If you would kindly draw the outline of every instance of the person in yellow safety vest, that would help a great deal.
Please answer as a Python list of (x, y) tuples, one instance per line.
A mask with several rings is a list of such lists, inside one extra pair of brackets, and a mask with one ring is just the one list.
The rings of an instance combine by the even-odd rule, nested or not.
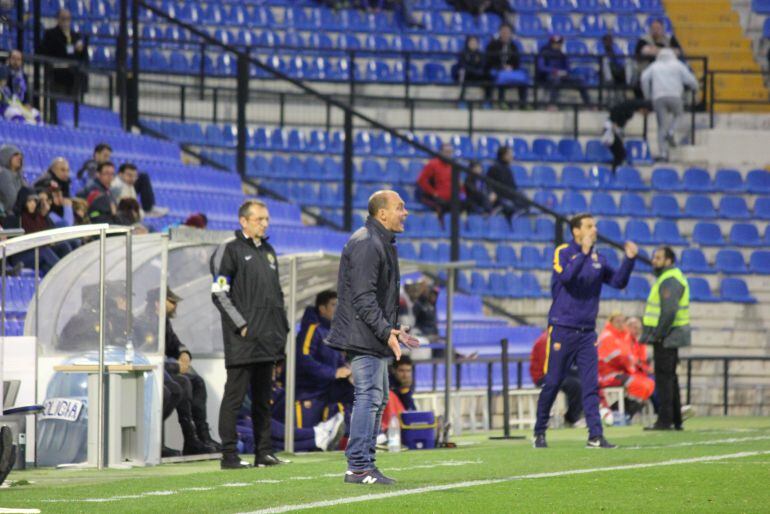
[(678, 362), (678, 348), (691, 345), (689, 306), (689, 288), (687, 280), (679, 269), (675, 267), (676, 255), (670, 247), (664, 246), (655, 250), (652, 260), (653, 272), (657, 278), (648, 297), (643, 320), (643, 330), (640, 341), (653, 346), (655, 378), (658, 398), (660, 402), (657, 421), (644, 430), (682, 430), (682, 411), (680, 399), (680, 390), (676, 370)]

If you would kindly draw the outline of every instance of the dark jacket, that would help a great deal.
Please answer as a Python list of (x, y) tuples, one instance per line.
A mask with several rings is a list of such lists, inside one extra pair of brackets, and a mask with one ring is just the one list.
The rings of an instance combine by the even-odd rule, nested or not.
[(343, 249), (338, 277), (338, 305), (329, 336), (325, 341), (330, 347), (345, 351), (388, 358), (392, 353), (387, 344), (392, 329), (397, 329), (400, 283), (400, 275), (394, 234), (383, 227), (381, 223), (369, 217), (364, 227), (354, 232)]
[(560, 71), (569, 72), (569, 62), (567, 56), (560, 50), (555, 49), (549, 46), (545, 46), (540, 51), (537, 58), (537, 76), (538, 80), (544, 81), (548, 80), (549, 76), (555, 71)]
[[(280, 283), (277, 258), (273, 247), (264, 239), (257, 245), (238, 229), (234, 239), (221, 244), (211, 258), (211, 272), (214, 278), (212, 289), (212, 300), (221, 313), (226, 367), (276, 361), (283, 357), (289, 327), (284, 308), (284, 298)], [(248, 327), (246, 337), (242, 338), (240, 334), (243, 327)]]
[(478, 77), (484, 76), (486, 73), (486, 69), (485, 56), (478, 50), (473, 51), (466, 48), (459, 56), (458, 69), (464, 69), (467, 75)]
[(489, 192), (486, 184), (481, 178), (471, 173), (467, 173), (464, 184), (464, 188), (466, 196), (466, 201), (471, 211), (476, 212), (487, 212), (491, 210), (491, 205), (489, 199)]
[(55, 183), (58, 185), (63, 197), (67, 198), (71, 198), (71, 180), (66, 180), (66, 181), (58, 179), (53, 172), (49, 170), (34, 182), (34, 186), (36, 189), (47, 188), (51, 182)]
[(618, 271), (609, 266), (605, 258), (594, 249), (587, 255), (582, 253), (581, 246), (574, 241), (557, 247), (555, 251), (551, 287), (553, 301), (549, 313), (549, 326), (554, 325), (593, 331), (596, 323), (602, 286), (605, 283), (617, 289), (625, 288), (628, 282), (636, 260), (624, 258)]
[(486, 68), (487, 73), (492, 70), (499, 70), (507, 65), (514, 69), (520, 68), (520, 59), (518, 49), (512, 41), (506, 46), (497, 38), (490, 41), (487, 46), (485, 54)]
[(303, 400), (317, 398), (327, 392), (328, 387), (332, 385), (336, 379), (336, 370), (345, 365), (345, 359), (342, 353), (330, 347), (323, 343), (331, 327), (331, 322), (319, 315), (317, 310), (313, 305), (306, 308), (296, 340), (297, 367), (296, 382), (297, 386), (296, 399)]
[[(657, 327), (644, 326), (640, 342), (648, 344), (653, 344), (662, 340), (663, 348), (677, 348), (691, 345), (691, 326), (671, 327), (679, 309), (679, 302), (686, 289), (674, 277), (664, 280), (659, 286), (660, 302), (660, 314)], [(662, 272), (666, 271), (671, 268), (665, 268)]]
[[(45, 31), (38, 52), (39, 54), (54, 58), (74, 60), (85, 62), (88, 60), (87, 41), (82, 35), (74, 31), (70, 31), (70, 41), (68, 42), (64, 32), (57, 26)], [(73, 87), (77, 76), (75, 71), (68, 67), (54, 67), (53, 72), (53, 78), (54, 82), (69, 89)], [(78, 52), (73, 47), (81, 40), (84, 45), (82, 51)]]
[(78, 170), (76, 175), (78, 180), (85, 183), (93, 179), (97, 171), (98, 165), (95, 159), (91, 158), (83, 163), (80, 169)]
[(436, 306), (430, 300), (427, 296), (423, 295), (413, 304), (413, 312), (415, 319), (415, 327), (419, 330), (421, 334), (426, 336), (437, 335), (438, 333)]
[(610, 107), (609, 116), (610, 121), (619, 127), (624, 128), (627, 123), (634, 115), (637, 110), (644, 108), (651, 110), (653, 109), (650, 101), (646, 100), (633, 99), (620, 102)]
[[(512, 171), (510, 165), (498, 160), (487, 170), (487, 177), (492, 180), (502, 185), (517, 191), (517, 185)], [(504, 192), (502, 187), (496, 185), (490, 184), (490, 188), (497, 194), (498, 198), (495, 204), (500, 204), (503, 199), (517, 203), (516, 198), (513, 198)]]
[(182, 353), (186, 353), (192, 358), (191, 352), (180, 340), (173, 329), (170, 319), (167, 318), (165, 325), (166, 329), (165, 346), (165, 355), (166, 357), (178, 360)]

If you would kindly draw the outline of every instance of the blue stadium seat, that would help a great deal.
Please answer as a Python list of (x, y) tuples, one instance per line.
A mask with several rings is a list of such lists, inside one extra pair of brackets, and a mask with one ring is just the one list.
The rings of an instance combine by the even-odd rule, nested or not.
[(617, 14), (633, 14), (637, 12), (639, 8), (638, 4), (636, 0), (609, 0), (609, 10)]
[(514, 248), (512, 246), (506, 245), (501, 244), (496, 246), (496, 261), (498, 265), (508, 267), (518, 267), (518, 259), (515, 252)]
[(749, 263), (749, 267), (752, 273), (759, 274), (770, 274), (770, 251), (758, 250), (751, 253)]
[(646, 141), (640, 140), (629, 140), (625, 142), (625, 148), (627, 152), (627, 160), (629, 164), (652, 164), (653, 160), (650, 151), (649, 146)]
[(585, 14), (600, 14), (605, 12), (607, 8), (607, 3), (603, 0), (577, 0), (577, 12)]
[(651, 205), (651, 209), (650, 209), (652, 216), (664, 218), (678, 218), (681, 216), (678, 203), (676, 199), (673, 195), (657, 195), (652, 197)]
[(616, 242), (622, 242), (623, 239), (620, 227), (616, 221), (612, 220), (608, 220), (602, 219), (597, 222), (597, 228), (599, 233), (605, 237)]
[(555, 233), (555, 224), (551, 219), (545, 218), (537, 218), (535, 221), (535, 226), (534, 233), (530, 236), (530, 240), (543, 242), (548, 241), (552, 241)]
[(653, 232), (653, 240), (657, 243), (672, 245), (687, 245), (688, 243), (686, 239), (682, 237), (679, 231), (677, 223), (675, 221), (667, 220), (656, 221)]
[(614, 185), (616, 189), (623, 189), (631, 191), (644, 191), (650, 189), (643, 181), (639, 172), (636, 168), (628, 166), (620, 166), (616, 171), (616, 175)]
[[(586, 43), (579, 39), (567, 39), (565, 46), (565, 53), (570, 56), (576, 56), (589, 55), (591, 54)], [(573, 57), (571, 62), (587, 62), (589, 59), (582, 59)]]
[(532, 167), (532, 185), (536, 187), (551, 189), (558, 187), (556, 173), (553, 167), (546, 165), (537, 165)]
[(545, 295), (544, 291), (542, 290), (538, 281), (535, 275), (531, 273), (526, 272), (521, 274), (521, 281), (523, 293), (525, 297), (535, 298), (544, 297)]
[(645, 221), (632, 219), (626, 223), (625, 232), (625, 240), (633, 241), (638, 244), (650, 244), (654, 242), (649, 226)]
[[(514, 219), (511, 227), (507, 227), (507, 222), (502, 218), (498, 216), (497, 228), (496, 229), (494, 223), (491, 223), (493, 232), (501, 228), (508, 231), (503, 237), (506, 238), (521, 241), (531, 241), (536, 239), (536, 235), (534, 231), (531, 219), (527, 217), (519, 217)], [(550, 238), (553, 239), (553, 231)]]
[(518, 268), (528, 270), (537, 269), (540, 267), (542, 259), (542, 255), (538, 248), (531, 246), (523, 246), (520, 250), (520, 257), (518, 261)]
[(483, 244), (478, 243), (474, 243), (471, 247), (471, 260), (475, 261), (478, 267), (493, 267), (494, 263), (486, 248)]
[(761, 246), (762, 242), (760, 238), (758, 229), (755, 225), (747, 223), (735, 223), (731, 228), (729, 235), (729, 239), (732, 244), (738, 246)]
[(651, 179), (651, 185), (653, 189), (664, 192), (680, 191), (682, 189), (682, 185), (680, 182), (679, 176), (676, 170), (672, 168), (656, 168), (653, 172)]
[(748, 172), (745, 185), (748, 192), (752, 194), (770, 194), (770, 171), (761, 169), (753, 170)]
[(756, 303), (756, 299), (752, 297), (745, 281), (739, 278), (724, 278), (720, 285), (720, 296), (723, 301), (742, 303)]
[(693, 241), (702, 246), (725, 246), (725, 241), (718, 224), (707, 222), (698, 222), (694, 227), (692, 237)]
[(639, 11), (644, 13), (653, 14), (664, 14), (664, 7), (661, 0), (639, 0)]
[(591, 185), (587, 179), (583, 169), (577, 166), (565, 166), (562, 171), (561, 185), (566, 188), (571, 189), (580, 190), (589, 189)]
[(646, 278), (636, 275), (632, 275), (629, 280), (628, 284), (623, 293), (627, 299), (638, 300), (646, 300), (649, 295), (650, 289), (650, 285)]
[(591, 14), (583, 16), (580, 22), (580, 32), (583, 37), (588, 37), (599, 38), (608, 32), (607, 24), (602, 16)]
[(615, 28), (616, 36), (628, 39), (634, 39), (644, 35), (645, 31), (634, 14), (629, 15), (624, 15), (618, 16)]
[(599, 165), (592, 165), (587, 170), (587, 179), (589, 180), (592, 189), (607, 189), (613, 179), (613, 175), (608, 167)]
[(570, 162), (574, 163), (583, 162), (585, 159), (580, 142), (573, 139), (561, 139), (558, 144), (558, 150), (566, 162)]
[(559, 153), (557, 144), (553, 140), (546, 138), (537, 138), (533, 140), (532, 147), (532, 151), (535, 160), (547, 162), (559, 162), (563, 161), (563, 156)]
[(531, 151), (530, 153), (529, 144), (526, 139), (516, 137), (506, 140), (505, 144), (513, 149), (515, 159), (519, 161), (528, 161), (535, 160), (534, 154)]
[(547, 32), (543, 26), (539, 16), (528, 14), (523, 14), (517, 15), (515, 33), (521, 37), (538, 38), (546, 36)]
[(618, 209), (611, 194), (602, 192), (596, 192), (592, 194), (589, 210), (593, 215), (601, 215), (614, 216), (618, 214)]
[(736, 250), (725, 249), (717, 252), (715, 259), (715, 269), (721, 273), (730, 274), (746, 274), (748, 270), (742, 253)]
[(568, 191), (563, 194), (561, 202), (557, 211), (566, 215), (573, 215), (579, 213), (586, 212), (588, 209), (587, 203), (585, 197), (581, 193), (570, 191)]
[[(555, 14), (551, 16), (551, 32), (559, 34), (565, 37), (576, 36), (578, 32), (574, 25), (570, 16), (562, 14)], [(572, 53), (568, 49), (565, 53), (570, 54)]]
[(770, 197), (760, 197), (762, 198), (757, 198), (754, 204), (753, 213), (754, 217), (765, 220), (770, 220)]
[(474, 271), (471, 275), (470, 291), (472, 294), (483, 295), (489, 294), (489, 290), (487, 282), (485, 277), (479, 272)]
[(743, 197), (735, 196), (723, 196), (720, 201), (719, 206), (719, 213), (722, 218), (747, 220), (752, 217), (745, 200)]
[(700, 168), (689, 168), (684, 172), (683, 179), (683, 189), (692, 192), (711, 192), (715, 190), (711, 182), (711, 178), (707, 170)]
[(687, 197), (683, 212), (683, 216), (686, 217), (700, 219), (713, 219), (717, 217), (717, 213), (713, 205), (711, 198), (707, 196), (697, 195), (691, 195)]
[(517, 12), (526, 13), (531, 13), (540, 12), (544, 7), (542, 0), (512, 0), (512, 5), (513, 9)]
[(621, 215), (633, 217), (646, 217), (648, 214), (647, 208), (645, 204), (644, 199), (641, 195), (633, 193), (622, 194), (620, 201), (620, 207), (619, 211)]
[(721, 192), (741, 192), (745, 191), (745, 185), (739, 171), (730, 169), (721, 169), (717, 171), (714, 181), (714, 185), (715, 189)]
[(682, 251), (679, 263), (679, 266), (684, 273), (710, 274), (715, 272), (709, 265), (704, 254), (700, 249), (694, 248), (687, 248)]
[(545, 3), (545, 11), (549, 13), (554, 14), (558, 13), (567, 14), (575, 10), (575, 3), (570, 0), (547, 0)]
[(690, 291), (690, 297), (693, 302), (717, 302), (720, 300), (712, 294), (708, 281), (706, 279), (698, 277), (691, 277), (687, 278)]
[(430, 62), (424, 65), (423, 70), (423, 76), (426, 82), (431, 83), (450, 83), (452, 79), (442, 64)]
[(551, 191), (544, 190), (540, 190), (535, 192), (533, 196), (533, 200), (534, 202), (554, 210), (558, 208), (559, 204), (556, 195)]

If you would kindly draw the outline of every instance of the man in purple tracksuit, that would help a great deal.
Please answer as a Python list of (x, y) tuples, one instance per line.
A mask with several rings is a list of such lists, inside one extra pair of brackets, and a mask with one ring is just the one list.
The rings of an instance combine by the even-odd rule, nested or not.
[(574, 240), (555, 249), (551, 287), (553, 300), (548, 319), (548, 339), (546, 348), (545, 381), (538, 400), (537, 421), (534, 430), (534, 448), (547, 448), (545, 435), (552, 406), (563, 378), (573, 364), (577, 364), (581, 382), (583, 407), (589, 431), (588, 448), (616, 448), (604, 438), (599, 411), (597, 336), (595, 326), (602, 286), (606, 283), (612, 287), (621, 289), (627, 286), (639, 248), (632, 242), (625, 242), (625, 257), (619, 269), (615, 270), (607, 264), (606, 259), (597, 253), (595, 247), (597, 232), (594, 218), (589, 214), (578, 214), (569, 221)]

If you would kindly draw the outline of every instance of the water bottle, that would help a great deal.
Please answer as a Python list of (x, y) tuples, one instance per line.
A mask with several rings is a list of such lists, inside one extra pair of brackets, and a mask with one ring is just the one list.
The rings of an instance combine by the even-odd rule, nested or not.
[(134, 360), (135, 357), (134, 346), (131, 340), (129, 339), (126, 346), (125, 355), (125, 359), (127, 364), (132, 364)]
[(398, 415), (393, 415), (389, 422), (387, 434), (387, 447), (389, 452), (399, 452), (401, 449), (401, 435), (400, 424)]

